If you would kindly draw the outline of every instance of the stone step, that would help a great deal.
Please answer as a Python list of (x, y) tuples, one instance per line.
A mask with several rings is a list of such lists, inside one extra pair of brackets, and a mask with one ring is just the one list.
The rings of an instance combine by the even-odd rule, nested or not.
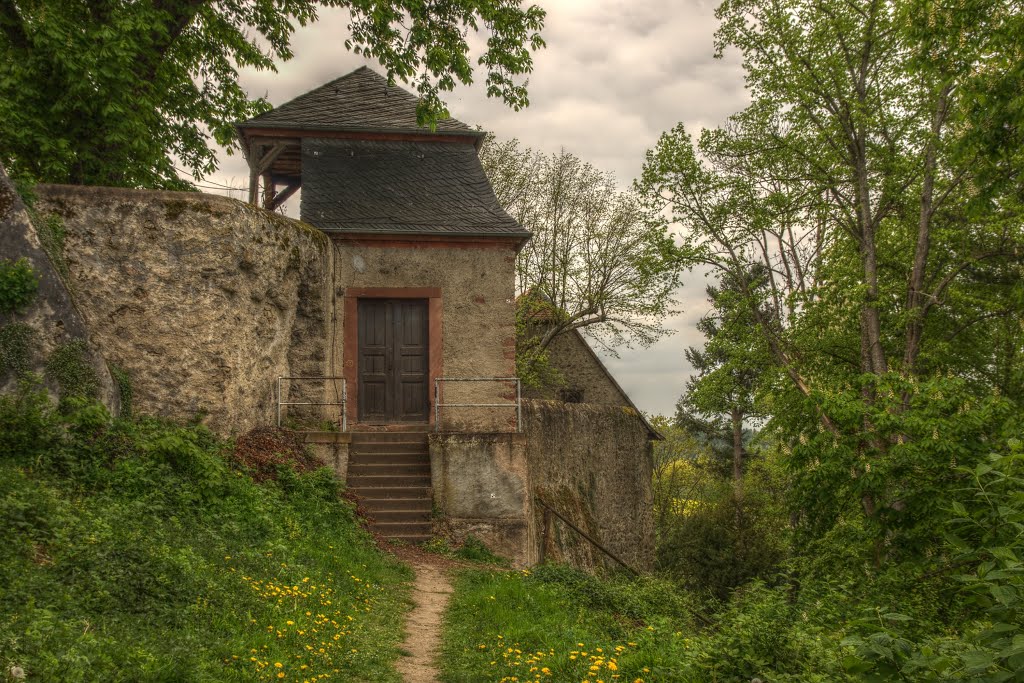
[(350, 453), (349, 460), (349, 465), (358, 464), (374, 464), (378, 463), (383, 464), (388, 463), (397, 465), (408, 464), (423, 464), (429, 467), (430, 463), (429, 455), (424, 453)]
[(363, 508), (369, 512), (390, 511), (408, 511), (431, 514), (432, 508), (432, 501), (429, 496), (424, 497), (412, 498), (362, 498), (360, 502)]
[(423, 522), (370, 522), (370, 526), (372, 530), (386, 537), (391, 538), (402, 535), (423, 535), (430, 536), (432, 529), (432, 524), (428, 521)]
[(421, 545), (433, 539), (433, 536), (429, 534), (400, 534), (402, 535), (388, 536), (387, 538), (392, 541), (399, 541), (407, 543), (411, 545)]
[(349, 482), (348, 487), (350, 491), (361, 498), (363, 503), (372, 500), (400, 500), (432, 501), (431, 489), (428, 485), (412, 486), (399, 486), (357, 487)]
[(423, 431), (393, 431), (391, 432), (351, 432), (352, 444), (382, 443), (393, 442), (419, 443), (427, 444), (427, 432)]
[(358, 462), (354, 463), (350, 461), (348, 467), (349, 482), (354, 477), (366, 476), (409, 475), (430, 476), (430, 462), (399, 463), (391, 462)]
[(397, 487), (430, 487), (431, 481), (429, 471), (425, 474), (400, 475), (392, 474), (377, 474), (371, 475), (365, 474), (355, 475), (349, 474), (347, 481), (348, 487), (358, 493), (360, 489), (392, 488)]
[(372, 519), (372, 523), (416, 523), (429, 522), (431, 518), (431, 510), (378, 509), (370, 511), (369, 517)]
[(369, 454), (397, 454), (401, 453), (418, 454), (429, 454), (429, 450), (426, 442), (411, 442), (389, 441), (387, 442), (361, 443), (353, 442), (350, 446), (350, 453)]

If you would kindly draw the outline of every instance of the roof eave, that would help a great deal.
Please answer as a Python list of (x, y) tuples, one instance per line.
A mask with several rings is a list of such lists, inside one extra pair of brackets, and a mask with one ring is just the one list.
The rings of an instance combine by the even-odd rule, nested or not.
[(486, 136), (485, 132), (471, 129), (461, 130), (435, 129), (426, 128), (346, 126), (338, 126), (314, 124), (285, 124), (250, 120), (234, 124), (235, 129), (243, 136), (248, 129), (272, 129), (286, 131), (309, 132), (332, 132), (378, 134), (389, 134), (464, 137), (473, 138), (478, 141), (482, 141)]

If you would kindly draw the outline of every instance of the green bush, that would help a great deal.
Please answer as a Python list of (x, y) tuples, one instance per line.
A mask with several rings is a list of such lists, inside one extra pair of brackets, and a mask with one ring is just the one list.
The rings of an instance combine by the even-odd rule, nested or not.
[(24, 323), (10, 323), (0, 328), (0, 375), (11, 372), (20, 377), (24, 377), (31, 369), (34, 363), (36, 351), (37, 335), (32, 327)]
[(51, 355), (46, 364), (46, 376), (57, 383), (62, 399), (73, 398), (81, 398), (92, 399), (98, 397), (100, 385), (97, 373), (90, 362), (88, 348), (85, 341), (81, 339), (76, 339), (58, 346)]
[(38, 291), (39, 281), (28, 260), (23, 257), (15, 261), (8, 259), (0, 259), (0, 314), (10, 314), (23, 311), (34, 299)]
[(664, 533), (658, 549), (658, 567), (692, 589), (709, 592), (721, 599), (727, 598), (731, 590), (754, 578), (770, 576), (784, 555), (776, 534), (771, 531), (760, 501), (753, 499), (741, 500), (732, 495), (726, 495), (723, 499), (704, 503), (676, 520), (671, 528)]

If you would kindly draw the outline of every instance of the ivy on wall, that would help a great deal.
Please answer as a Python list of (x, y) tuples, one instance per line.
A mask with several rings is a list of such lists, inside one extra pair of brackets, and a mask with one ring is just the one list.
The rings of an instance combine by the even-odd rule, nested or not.
[(89, 360), (89, 355), (85, 340), (76, 339), (57, 346), (46, 363), (46, 376), (58, 385), (62, 399), (76, 397), (98, 399), (100, 385), (98, 375)]
[(117, 365), (112, 363), (108, 363), (108, 368), (113, 379), (118, 387), (120, 412), (119, 417), (126, 419), (131, 419), (132, 415), (132, 408), (133, 390), (130, 376), (124, 369)]
[(35, 329), (24, 323), (11, 323), (0, 328), (0, 377), (12, 371), (17, 377), (25, 377), (32, 368), (35, 360), (37, 339)]

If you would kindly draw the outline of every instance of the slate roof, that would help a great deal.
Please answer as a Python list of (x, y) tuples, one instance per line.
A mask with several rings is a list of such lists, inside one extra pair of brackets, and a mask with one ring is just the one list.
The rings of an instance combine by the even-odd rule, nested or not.
[(487, 179), (473, 145), (431, 142), (331, 139), (304, 137), (302, 143), (303, 178), (301, 210), (302, 220), (326, 232), (451, 235), (456, 236), (501, 236), (525, 238), (531, 235), (501, 208)]
[(239, 128), (272, 128), (302, 130), (313, 130), (423, 133), (435, 135), (454, 134), (481, 138), (484, 134), (453, 118), (437, 121), (436, 130), (417, 125), (416, 111), (418, 100), (417, 96), (396, 85), (391, 87), (385, 77), (364, 66), (348, 74), (297, 97), (265, 113), (239, 124)]

